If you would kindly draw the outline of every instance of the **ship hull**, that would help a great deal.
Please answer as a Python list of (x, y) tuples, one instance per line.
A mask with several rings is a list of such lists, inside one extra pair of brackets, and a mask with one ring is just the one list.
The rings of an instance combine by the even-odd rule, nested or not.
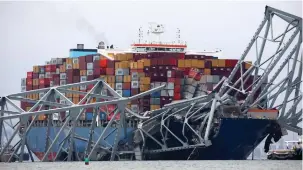
[[(218, 133), (211, 139), (212, 145), (207, 147), (193, 148), (178, 150), (153, 153), (149, 152), (144, 152), (143, 159), (148, 160), (221, 160), (245, 160), (260, 143), (270, 132), (269, 130), (272, 125), (277, 124), (276, 120), (261, 119), (228, 118), (222, 118), (221, 121)], [(29, 133), (30, 142), (28, 142), (31, 146), (32, 150), (40, 160), (44, 156), (45, 148), (45, 139), (41, 136), (45, 136), (47, 127), (33, 127)], [(89, 133), (89, 127), (77, 127), (74, 132), (81, 137), (87, 138)], [(77, 152), (84, 153), (86, 146), (86, 142), (75, 139)], [(182, 136), (180, 129), (182, 127), (177, 123), (172, 123), (171, 126), (175, 134)], [(50, 161), (55, 157), (59, 147), (56, 143), (48, 157)], [(146, 145), (151, 151), (151, 147), (155, 149), (160, 146), (156, 144), (153, 141), (148, 139)], [(127, 128), (127, 135), (129, 143), (132, 143), (132, 136), (133, 128)], [(106, 140), (109, 144), (113, 144), (115, 133), (111, 133)], [(98, 136), (104, 128), (96, 127), (96, 132), (93, 138), (95, 142)], [(63, 133), (59, 138), (58, 143), (62, 141), (65, 137)], [(50, 131), (59, 131), (59, 127), (55, 127)], [(177, 142), (167, 141), (173, 145), (177, 145)], [(51, 133), (51, 138), (55, 138), (54, 133)], [(100, 143), (105, 146), (107, 145), (104, 141)], [(124, 138), (123, 133), (120, 139)], [(106, 133), (108, 134), (113, 128)], [(39, 141), (35, 141), (35, 139), (39, 139)]]

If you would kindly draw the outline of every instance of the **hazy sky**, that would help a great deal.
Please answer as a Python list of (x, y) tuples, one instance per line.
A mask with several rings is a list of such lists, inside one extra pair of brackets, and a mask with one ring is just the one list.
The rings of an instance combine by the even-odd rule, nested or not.
[(164, 38), (170, 40), (175, 38), (176, 27), (181, 29), (181, 38), (187, 42), (190, 49), (201, 50), (211, 50), (217, 48), (223, 49), (224, 58), (239, 58), (258, 27), (263, 18), (266, 5), (286, 11), (296, 15), (302, 15), (302, 3), (299, 1), (284, 1), (276, 2), (270, 1), (266, 2), (262, 1), (228, 2), (168, 1), (120, 2), (116, 1), (112, 2), (92, 2), (88, 3), (80, 2), (45, 2), (0, 2), (0, 54), (2, 61), (0, 64), (0, 80), (2, 80), (0, 87), (0, 95), (5, 95), (18, 92), (20, 91), (20, 79), (26, 76), (26, 71), (31, 71), (33, 65), (43, 64), (53, 57), (67, 57), (70, 48), (75, 48), (77, 43), (84, 43), (86, 47), (95, 48), (100, 40), (105, 39), (110, 43), (122, 48), (127, 48), (133, 41), (137, 40), (139, 27), (147, 28), (149, 22), (159, 22), (166, 26), (167, 33)]

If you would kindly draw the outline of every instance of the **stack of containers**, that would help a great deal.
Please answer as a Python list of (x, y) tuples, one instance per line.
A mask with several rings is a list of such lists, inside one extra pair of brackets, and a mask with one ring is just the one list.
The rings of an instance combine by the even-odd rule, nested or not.
[[(239, 60), (220, 60), (215, 57), (199, 55), (186, 55), (183, 53), (169, 53), (153, 52), (151, 53), (133, 54), (132, 53), (111, 55), (115, 60), (109, 60), (104, 57), (96, 56), (92, 55), (82, 56), (78, 58), (53, 58), (43, 66), (34, 66), (32, 72), (28, 72), (26, 79), (22, 79), (21, 86), (21, 90), (31, 90), (92, 80), (98, 78), (102, 78), (123, 97), (129, 97), (156, 87), (166, 84), (165, 89), (159, 92), (156, 92), (139, 100), (133, 101), (127, 105), (132, 110), (136, 112), (140, 112), (157, 109), (174, 100), (186, 99), (203, 94), (207, 91), (211, 91), (220, 80), (224, 76), (228, 77), (238, 61)], [(67, 93), (66, 96), (75, 103), (78, 103), (84, 96), (76, 94), (71, 94)], [(90, 91), (94, 85), (83, 86), (71, 88), (71, 90), (79, 90), (85, 92)], [(92, 109), (86, 109), (87, 114), (82, 116), (81, 119), (91, 119), (92, 115)], [(26, 97), (38, 100), (43, 94), (31, 94)], [(243, 73), (250, 67), (251, 62), (243, 63)], [(22, 101), (21, 106), (25, 109), (29, 108), (31, 104)], [(101, 93), (107, 95), (107, 89)], [(64, 101), (57, 98), (58, 101), (63, 103)], [(251, 84), (251, 77), (247, 84)], [(236, 78), (240, 75), (238, 70)], [(103, 117), (100, 112), (100, 118)], [(62, 112), (61, 118), (64, 117)]]

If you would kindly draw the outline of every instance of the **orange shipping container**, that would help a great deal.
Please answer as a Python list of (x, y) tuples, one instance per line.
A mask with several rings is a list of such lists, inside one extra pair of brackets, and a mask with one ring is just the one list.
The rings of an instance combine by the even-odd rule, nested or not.
[(130, 68), (133, 69), (137, 69), (137, 62), (130, 62)]
[(108, 82), (107, 77), (107, 76), (102, 75), (101, 74), (99, 78), (103, 79), (106, 83)]
[(197, 60), (197, 68), (205, 68), (205, 64), (204, 60)]
[(185, 66), (185, 60), (180, 60), (182, 59), (178, 60), (178, 67), (180, 68), (184, 68)]
[(151, 110), (155, 110), (160, 109), (160, 105), (150, 105), (151, 107), (150, 106)]
[(218, 67), (218, 61), (219, 60), (215, 59), (210, 60), (212, 61), (212, 67)]
[(137, 65), (138, 69), (143, 69), (144, 67), (144, 63), (142, 61), (138, 61), (138, 67)]
[(218, 67), (225, 67), (225, 63), (227, 62), (223, 59), (219, 59), (218, 62)]
[(127, 83), (131, 82), (131, 76), (129, 75), (125, 75), (123, 78), (123, 82)]
[(60, 73), (65, 73), (66, 71), (66, 64), (62, 64), (64, 65), (60, 65)]
[(120, 63), (121, 62), (116, 62), (115, 65), (116, 70), (117, 68), (121, 68)]
[(37, 66), (33, 66), (33, 72), (35, 73), (39, 73), (39, 67)]
[(251, 61), (247, 61), (246, 63), (245, 61), (245, 69), (249, 69), (251, 67), (252, 63)]
[(78, 63), (74, 64), (76, 63), (73, 64), (73, 69), (79, 69), (79, 64)]
[(79, 97), (74, 97), (73, 99), (73, 103), (78, 104), (80, 102)]
[(190, 68), (192, 63), (191, 64), (191, 60), (185, 60), (185, 64), (183, 65), (187, 68)]
[(41, 114), (38, 116), (38, 120), (46, 120), (47, 118), (47, 116), (43, 114)]
[(148, 66), (149, 67), (151, 63), (150, 60), (151, 59), (144, 59), (142, 60), (144, 65), (144, 66)]
[(207, 75), (211, 75), (211, 69), (204, 69), (204, 74)]
[(140, 84), (147, 85), (151, 84), (150, 83), (150, 77), (141, 77), (140, 80)]
[(80, 70), (80, 76), (86, 76), (87, 70)]
[(115, 83), (110, 83), (108, 84), (112, 87), (111, 88), (115, 89)]
[(73, 59), (71, 58), (67, 58), (66, 61), (67, 64), (73, 64)]
[(108, 76), (107, 79), (108, 83), (115, 83), (115, 76)]
[(132, 53), (128, 53), (127, 56), (127, 60), (133, 60), (133, 54)]
[(150, 85), (142, 84), (140, 86), (140, 92), (148, 91), (150, 89)]
[(191, 66), (195, 68), (198, 68), (198, 60), (196, 59), (191, 59)]
[(29, 111), (31, 108), (32, 107), (26, 107), (25, 111)]

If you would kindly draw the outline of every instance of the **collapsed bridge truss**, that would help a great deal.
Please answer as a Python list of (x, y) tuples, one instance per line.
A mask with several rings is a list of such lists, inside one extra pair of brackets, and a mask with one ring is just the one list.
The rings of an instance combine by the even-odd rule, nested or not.
[[(67, 161), (77, 160), (73, 155), (75, 151), (74, 140), (79, 139), (88, 143), (85, 152), (87, 157), (92, 158), (96, 151), (101, 148), (110, 154), (110, 160), (114, 160), (121, 151), (117, 151), (121, 130), (126, 136), (126, 120), (130, 117), (136, 117), (140, 122), (135, 133), (135, 143), (139, 145), (132, 151), (141, 153), (144, 148), (144, 140), (149, 139), (155, 141), (160, 147), (156, 149), (149, 149), (148, 152), (164, 152), (172, 150), (180, 150), (188, 148), (209, 147), (212, 143), (209, 137), (214, 123), (223, 113), (223, 106), (234, 106), (245, 115), (249, 108), (256, 107), (264, 109), (279, 109), (278, 121), (283, 128), (302, 135), (302, 128), (298, 125), (302, 120), (302, 109), (299, 105), (302, 101), (302, 55), (301, 47), (302, 39), (302, 18), (293, 15), (270, 7), (266, 7), (264, 18), (229, 77), (223, 78), (213, 90), (201, 96), (168, 104), (160, 109), (140, 114), (136, 113), (125, 107), (129, 101), (138, 99), (153, 92), (165, 89), (165, 85), (150, 90), (128, 98), (123, 97), (119, 94), (106, 83), (102, 79), (24, 92), (1, 97), (0, 102), (1, 109), (0, 126), (0, 143), (1, 149), (0, 156), (3, 156), (10, 145), (14, 145), (13, 153), (7, 161), (12, 161), (13, 157), (22, 162), (25, 148), (28, 150), (32, 161), (34, 161), (30, 147), (27, 142), (27, 135), (40, 114), (49, 115), (47, 119), (47, 129), (54, 125), (51, 114), (68, 111), (69, 115), (65, 120), (53, 140), (46, 134), (45, 154), (42, 161), (48, 161), (47, 156), (56, 142), (60, 142), (60, 147), (55, 158), (62, 152), (67, 152)], [(77, 122), (86, 108), (94, 108), (93, 120), (96, 120), (98, 110), (102, 107), (111, 104), (117, 105), (114, 114), (96, 141), (92, 140), (96, 122), (92, 121), (88, 137), (84, 139), (78, 136), (74, 130)], [(122, 116), (117, 123), (114, 145), (101, 146), (100, 142), (106, 138), (105, 132), (111, 127), (118, 113)], [(168, 125), (171, 119), (179, 119), (183, 125), (181, 132), (184, 138), (178, 137)], [(31, 102), (36, 104), (27, 112), (15, 104), (12, 100)], [(86, 95), (79, 103), (74, 103), (66, 97), (64, 93), (70, 93)], [(88, 92), (74, 91), (69, 88), (89, 84), (94, 84), (93, 88)], [(38, 101), (26, 98), (27, 94), (45, 93)], [(255, 59), (248, 70), (244, 72), (243, 65), (247, 59)], [(285, 23), (285, 28), (278, 27), (277, 31), (282, 33), (275, 35), (276, 28), (273, 26), (276, 21)], [(168, 136), (179, 142), (179, 146), (171, 146), (167, 145)], [(58, 95), (65, 100), (64, 104), (56, 102), (54, 95)], [(253, 80), (249, 87), (245, 85), (249, 78), (253, 74)], [(62, 141), (58, 141), (60, 133), (65, 133), (66, 138)], [(153, 134), (157, 132), (161, 133), (161, 140), (154, 138)], [(12, 128), (13, 133), (8, 137), (7, 128)], [(135, 159), (144, 159), (140, 153)], [(103, 90), (108, 90), (109, 95), (104, 95)], [(66, 151), (62, 148), (65, 144), (69, 147)], [(193, 136), (189, 141), (188, 130)], [(98, 99), (95, 103), (91, 103), (92, 98)], [(32, 121), (28, 122), (30, 116), (34, 116)], [(153, 130), (155, 122), (158, 128)], [(239, 100), (239, 96), (244, 97), (244, 100)], [(43, 111), (44, 106), (49, 106)]]

